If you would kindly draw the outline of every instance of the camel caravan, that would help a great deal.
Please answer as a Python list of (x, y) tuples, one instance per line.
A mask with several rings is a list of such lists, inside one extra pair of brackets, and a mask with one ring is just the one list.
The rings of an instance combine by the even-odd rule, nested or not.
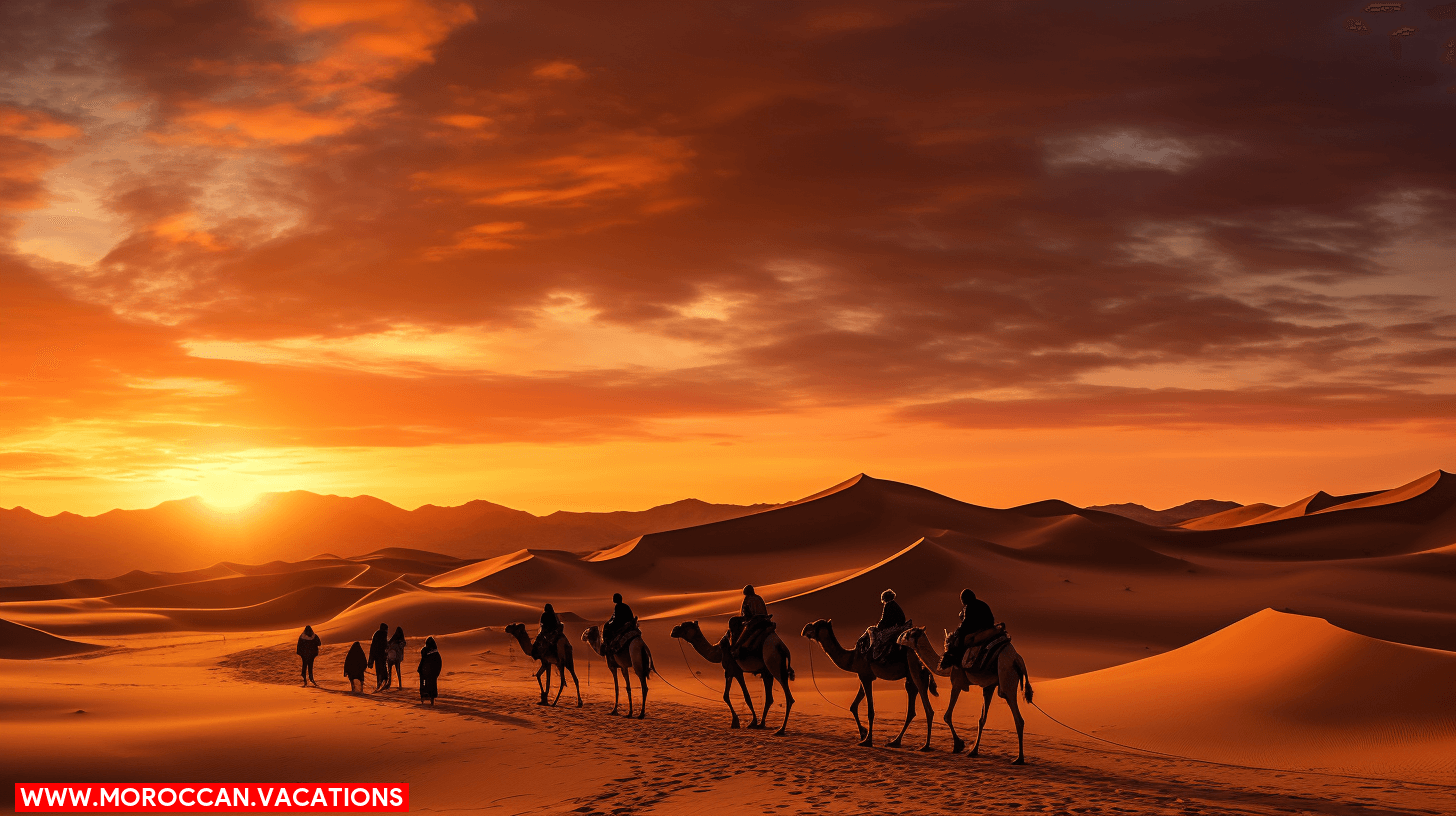
[[(849, 708), (859, 732), (859, 745), (872, 746), (875, 715), (873, 687), (876, 680), (903, 682), (907, 697), (907, 714), (900, 731), (886, 746), (898, 748), (916, 715), (917, 701), (926, 718), (926, 737), (919, 751), (931, 751), (933, 717), (930, 696), (939, 696), (936, 677), (949, 679), (951, 692), (943, 719), (952, 734), (954, 754), (967, 747), (955, 729), (953, 714), (960, 693), (979, 686), (983, 703), (975, 741), (968, 755), (978, 756), (992, 698), (998, 694), (1008, 705), (1017, 729), (1018, 755), (1013, 764), (1024, 765), (1024, 721), (1016, 698), (1018, 687), (1029, 704), (1034, 696), (1025, 662), (1011, 644), (1004, 624), (997, 624), (988, 605), (968, 589), (961, 592), (961, 623), (954, 632), (947, 632), (939, 654), (924, 631), (907, 618), (891, 590), (882, 593), (882, 617), (848, 649), (841, 645), (829, 619), (808, 623), (800, 633), (818, 644), (836, 667), (859, 677), (859, 689)], [(783, 691), (784, 715), (774, 735), (785, 735), (794, 701), (789, 682), (796, 679), (788, 647), (779, 636), (765, 601), (747, 585), (740, 614), (730, 619), (727, 629), (715, 643), (703, 632), (698, 621), (685, 621), (673, 627), (671, 637), (684, 641), (706, 660), (722, 666), (724, 674), (723, 702), (729, 707), (732, 729), (743, 727), (731, 696), (737, 683), (750, 714), (749, 729), (767, 729), (776, 685)], [(649, 675), (655, 671), (652, 656), (630, 607), (616, 593), (613, 614), (603, 627), (589, 626), (580, 638), (607, 663), (613, 678), (614, 704), (609, 714), (618, 714), (622, 687), (627, 687), (627, 717), (645, 718)], [(540, 667), (536, 673), (541, 705), (557, 706), (569, 673), (575, 686), (577, 707), (583, 705), (569, 641), (551, 604), (545, 605), (537, 638), (530, 640), (524, 623), (512, 623), (505, 630)], [(744, 675), (760, 676), (765, 693), (762, 713), (756, 711)], [(640, 705), (633, 700), (633, 675), (640, 692)], [(860, 703), (866, 704), (866, 721), (860, 718)], [(552, 696), (552, 669), (558, 682)]]

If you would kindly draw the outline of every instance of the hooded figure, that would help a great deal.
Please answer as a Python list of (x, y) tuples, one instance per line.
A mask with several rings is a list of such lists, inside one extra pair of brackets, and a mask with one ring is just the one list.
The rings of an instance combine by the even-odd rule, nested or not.
[(743, 589), (744, 598), (739, 615), (729, 619), (729, 646), (735, 648), (750, 624), (759, 619), (765, 619), (769, 616), (765, 601), (756, 592), (752, 585), (746, 585)]
[(548, 603), (544, 605), (544, 609), (540, 617), (540, 636), (546, 636), (559, 633), (562, 627), (559, 619), (554, 610), (552, 604)]
[[(362, 692), (364, 687), (364, 679), (367, 666), (367, 659), (360, 642), (355, 641), (346, 656), (344, 664), (344, 672), (350, 681), (351, 691)], [(357, 681), (358, 687), (354, 688)]]
[(624, 631), (635, 623), (635, 617), (629, 605), (625, 604), (621, 593), (614, 593), (613, 597), (614, 609), (613, 615), (606, 623), (603, 630), (604, 646), (610, 647), (616, 635)]
[(995, 625), (995, 618), (988, 604), (978, 599), (972, 589), (964, 589), (959, 597), (964, 607), (960, 614), (961, 622), (957, 629), (947, 638), (941, 664), (942, 669), (958, 664), (975, 636)]
[(387, 653), (389, 633), (386, 623), (381, 623), (379, 628), (374, 634), (368, 656), (368, 665), (375, 669), (376, 679), (376, 691), (382, 688), (389, 688), (390, 680), (387, 664)]
[(417, 671), (420, 677), (420, 692), (422, 701), (427, 700), (433, 705), (433, 701), (438, 695), (437, 680), (442, 670), (442, 660), (435, 641), (432, 637), (428, 637), (421, 653), (421, 658)]
[(306, 626), (299, 638), (297, 643), (296, 652), (301, 658), (302, 685), (306, 686), (311, 683), (317, 685), (314, 681), (313, 668), (314, 662), (320, 650), (321, 640), (313, 631), (311, 626)]
[(881, 618), (876, 626), (877, 629), (883, 630), (905, 624), (907, 620), (905, 615), (899, 604), (895, 600), (895, 593), (887, 588), (882, 594), (881, 599), (884, 604)]
[(405, 636), (401, 627), (397, 627), (387, 644), (386, 653), (386, 675), (388, 676), (391, 668), (398, 683), (398, 688), (403, 688), (401, 669), (405, 646)]

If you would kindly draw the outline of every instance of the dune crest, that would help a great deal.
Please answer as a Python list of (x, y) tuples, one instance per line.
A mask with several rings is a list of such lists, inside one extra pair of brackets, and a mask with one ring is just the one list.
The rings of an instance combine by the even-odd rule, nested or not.
[(13, 660), (29, 660), (59, 657), (96, 651), (106, 647), (63, 638), (33, 627), (0, 619), (0, 659)]
[(1448, 749), (1456, 734), (1456, 699), (1449, 690), (1456, 673), (1456, 653), (1393, 643), (1352, 633), (1317, 618), (1265, 609), (1183, 647), (1156, 656), (1086, 674), (1045, 682), (1038, 687), (1041, 702), (1051, 714), (1109, 739), (1194, 757), (1284, 767), (1309, 767), (1416, 778), (1456, 776), (1456, 754)]

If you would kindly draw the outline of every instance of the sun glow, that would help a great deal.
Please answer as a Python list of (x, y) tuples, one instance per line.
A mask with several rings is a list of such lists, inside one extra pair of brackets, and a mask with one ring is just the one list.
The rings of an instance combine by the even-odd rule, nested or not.
[(257, 503), (262, 494), (254, 492), (255, 493), (225, 493), (206, 495), (199, 497), (204, 505), (210, 509), (220, 513), (231, 514), (238, 513), (248, 509)]

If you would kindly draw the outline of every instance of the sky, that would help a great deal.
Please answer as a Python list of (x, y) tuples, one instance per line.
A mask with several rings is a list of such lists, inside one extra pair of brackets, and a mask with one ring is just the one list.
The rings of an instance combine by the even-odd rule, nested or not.
[(0, 5), (0, 506), (91, 514), (195, 495), (226, 508), (273, 489), (374, 495), (407, 507), (485, 499), (532, 511), (639, 509), (689, 496), (716, 502), (790, 501), (865, 471), (995, 507), (1055, 497), (1081, 504), (1135, 501), (1159, 508), (1198, 498), (1284, 503), (1316, 491), (1378, 490), (1456, 464), (1456, 3), (1407, 2), (1396, 12), (1332, 2), (457, 2), (453, 0), (13, 0)]

